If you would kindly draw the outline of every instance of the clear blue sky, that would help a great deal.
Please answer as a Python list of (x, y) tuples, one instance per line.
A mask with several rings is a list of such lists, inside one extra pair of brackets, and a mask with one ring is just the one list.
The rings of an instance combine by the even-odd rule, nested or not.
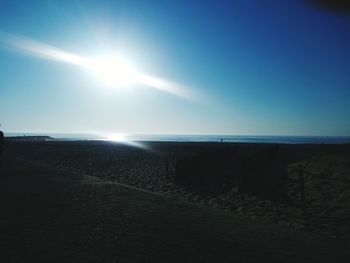
[(139, 85), (124, 89), (108, 87), (85, 70), (74, 65), (43, 59), (17, 51), (0, 42), (0, 121), (4, 130), (8, 132), (95, 132), (199, 134), (280, 135), (350, 135), (350, 16), (317, 7), (297, 0), (285, 1), (117, 1), (86, 0), (76, 1), (30, 1), (0, 0), (0, 32), (30, 38), (84, 56), (92, 56), (103, 52), (116, 51), (124, 56), (145, 73), (183, 85), (197, 96), (197, 100), (190, 100)]

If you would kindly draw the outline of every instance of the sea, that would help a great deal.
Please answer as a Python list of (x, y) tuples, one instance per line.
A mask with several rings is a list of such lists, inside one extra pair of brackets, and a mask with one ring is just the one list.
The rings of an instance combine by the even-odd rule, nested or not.
[(350, 144), (350, 136), (277, 136), (255, 135), (177, 135), (135, 134), (125, 134), (116, 136), (112, 136), (88, 133), (84, 134), (72, 133), (26, 133), (12, 132), (6, 133), (5, 131), (5, 136), (11, 137), (12, 136), (51, 136), (50, 140), (63, 141), (99, 140), (110, 141), (132, 141), (153, 141), (176, 142), (225, 142), (248, 143), (267, 143), (290, 144)]

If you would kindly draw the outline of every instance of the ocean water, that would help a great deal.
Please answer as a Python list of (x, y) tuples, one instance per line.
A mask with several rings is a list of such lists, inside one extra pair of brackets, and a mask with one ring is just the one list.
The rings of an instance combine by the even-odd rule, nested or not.
[[(230, 142), (253, 143), (270, 143), (293, 144), (350, 144), (350, 136), (270, 136), (260, 135), (262, 136), (252, 135), (141, 135), (135, 134), (133, 135), (123, 135), (122, 138), (126, 141), (158, 141), (181, 142)], [(111, 137), (97, 134), (86, 134), (52, 133), (5, 133), (5, 136), (51, 136), (54, 140), (63, 141), (97, 140), (110, 140)]]

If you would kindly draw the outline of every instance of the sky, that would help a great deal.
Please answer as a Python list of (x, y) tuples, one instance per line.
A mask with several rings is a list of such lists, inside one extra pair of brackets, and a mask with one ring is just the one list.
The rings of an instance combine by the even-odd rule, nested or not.
[[(5, 132), (23, 132), (86, 133), (109, 132), (147, 134), (215, 134), (238, 135), (301, 135), (350, 136), (350, 14), (320, 7), (301, 0), (279, 1), (188, 1), (132, 1), (72, 0), (68, 1), (0, 0), (0, 122)], [(40, 54), (46, 46), (85, 58), (107, 57), (117, 54), (142, 73), (181, 88), (185, 95), (152, 87), (149, 83), (142, 82), (113, 85), (107, 83), (90, 68)], [(35, 53), (13, 43), (19, 39), (27, 45), (37, 43)], [(126, 74), (121, 66), (119, 74), (101, 66), (99, 72), (106, 70), (114, 76)]]

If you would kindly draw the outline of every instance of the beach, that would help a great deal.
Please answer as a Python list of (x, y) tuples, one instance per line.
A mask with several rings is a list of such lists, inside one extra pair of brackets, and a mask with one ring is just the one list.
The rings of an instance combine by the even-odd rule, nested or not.
[[(21, 143), (8, 144), (1, 169), (1, 254), (2, 262), (189, 262), (264, 262), (268, 261), (289, 262), (348, 262), (348, 244), (306, 231), (263, 221), (258, 217), (250, 218), (243, 214), (223, 209), (209, 202), (194, 199), (190, 197), (180, 197), (174, 194), (138, 187), (118, 183), (101, 173), (99, 177), (90, 175), (77, 168), (73, 169), (75, 161), (84, 165), (84, 159), (91, 162), (89, 155), (100, 156), (101, 152), (108, 151), (115, 157), (117, 150), (135, 156), (135, 160), (153, 164), (154, 159), (141, 158), (135, 149), (119, 145), (102, 145), (98, 143)], [(111, 164), (103, 162), (98, 170), (111, 169)], [(189, 146), (165, 145), (177, 148), (182, 152)], [(190, 145), (191, 153), (196, 146)], [(142, 186), (143, 181), (139, 180), (138, 186)]]

